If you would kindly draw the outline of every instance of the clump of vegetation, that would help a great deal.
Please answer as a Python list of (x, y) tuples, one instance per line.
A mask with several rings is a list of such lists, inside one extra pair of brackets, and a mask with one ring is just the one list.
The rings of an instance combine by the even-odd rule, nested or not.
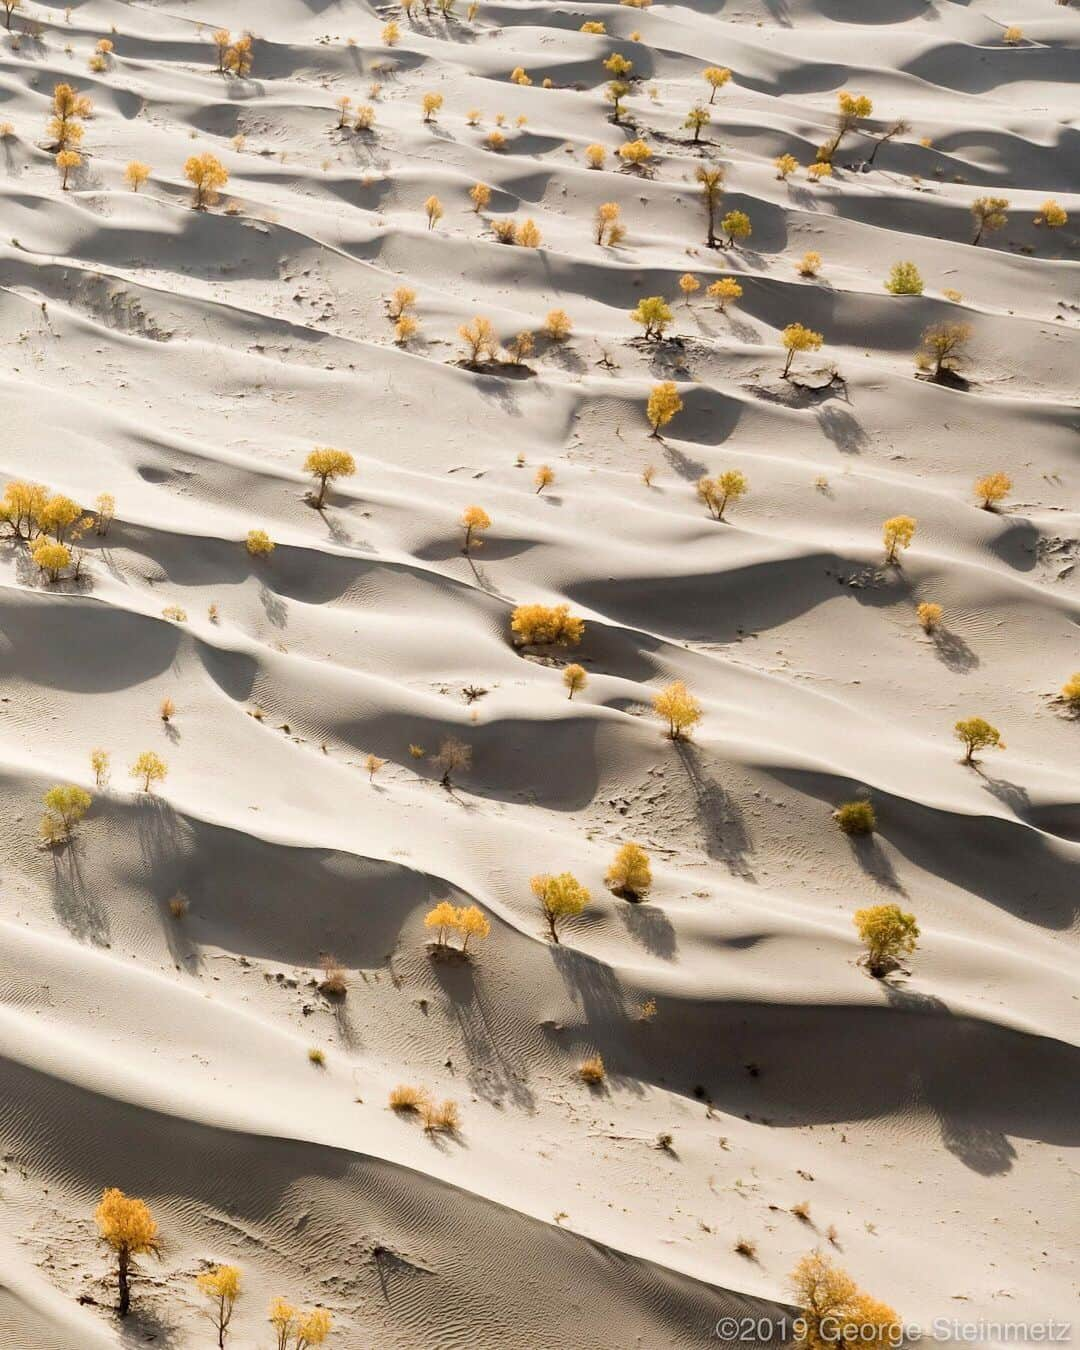
[(605, 1068), (602, 1057), (598, 1054), (583, 1060), (578, 1067), (578, 1076), (583, 1082), (592, 1087), (598, 1086), (604, 1083), (606, 1076)]
[(726, 214), (721, 221), (721, 228), (728, 237), (723, 247), (730, 248), (734, 247), (735, 243), (750, 237), (752, 230), (750, 218), (745, 212), (735, 210)]
[(703, 716), (703, 710), (682, 680), (668, 684), (656, 694), (653, 701), (654, 712), (668, 723), (666, 735), (675, 742), (689, 739), (693, 729)]
[(800, 275), (809, 278), (818, 276), (822, 263), (822, 258), (820, 254), (814, 251), (807, 251), (796, 266), (796, 269)]
[(555, 645), (566, 647), (578, 645), (584, 634), (584, 620), (570, 614), (568, 605), (545, 606), (540, 604), (526, 604), (515, 607), (511, 616), (511, 628), (516, 644), (532, 646)]
[(498, 350), (498, 344), (494, 328), (489, 319), (478, 315), (472, 320), (459, 326), (458, 334), (466, 346), (466, 362), (472, 366), (478, 365), (482, 359), (495, 360)]
[[(595, 242), (599, 245), (615, 246), (625, 238), (626, 228), (620, 221), (620, 206), (614, 202), (605, 202), (598, 205), (595, 217)], [(636, 322), (646, 323), (645, 318), (635, 318)], [(631, 317), (636, 316), (641, 309), (640, 305)]]
[(59, 784), (49, 789), (42, 798), (45, 810), (40, 829), (42, 840), (51, 845), (65, 842), (73, 836), (76, 827), (89, 811), (92, 801), (90, 793), (77, 785)]
[(409, 1085), (398, 1085), (392, 1089), (389, 1095), (389, 1105), (392, 1110), (403, 1114), (419, 1112), (430, 1099), (430, 1095), (426, 1089)]
[(450, 933), (456, 933), (462, 938), (461, 953), (467, 954), (470, 938), (484, 940), (490, 933), (490, 922), (479, 907), (475, 905), (456, 907), (446, 900), (440, 902), (425, 915), (424, 923), (426, 928), (437, 930), (436, 949), (449, 950), (447, 938)]
[(1007, 497), (1012, 488), (1012, 480), (1007, 473), (999, 471), (980, 478), (974, 483), (974, 492), (977, 498), (981, 499), (980, 504), (983, 510), (991, 510)]
[(245, 546), (248, 553), (254, 557), (265, 557), (270, 555), (276, 546), (274, 542), (265, 530), (258, 528), (249, 531), (246, 537)]
[(221, 190), (226, 186), (229, 176), (228, 172), (218, 159), (210, 151), (189, 157), (185, 163), (184, 174), (193, 187), (193, 199), (192, 204), (195, 209), (201, 210), (215, 203)]
[(720, 166), (699, 165), (695, 172), (696, 181), (701, 185), (703, 201), (706, 209), (707, 227), (707, 246), (714, 249), (717, 245), (716, 220), (722, 199), (724, 183), (724, 169)]
[(572, 330), (572, 321), (563, 309), (552, 309), (547, 315), (541, 330), (544, 336), (554, 342), (563, 342), (569, 337)]
[(318, 986), (320, 992), (329, 997), (338, 998), (344, 998), (348, 991), (348, 982), (345, 970), (334, 956), (325, 952), (320, 959), (320, 965), (323, 977)]
[(630, 314), (631, 320), (644, 328), (644, 337), (648, 340), (658, 341), (663, 338), (666, 329), (674, 320), (674, 314), (665, 299), (660, 296), (644, 297)]
[(782, 373), (783, 379), (788, 377), (795, 354), (801, 352), (819, 350), (823, 344), (823, 335), (796, 322), (785, 327), (781, 334), (781, 341), (788, 354)]
[(322, 510), (324, 504), (329, 483), (340, 478), (354, 475), (356, 471), (355, 461), (351, 453), (329, 447), (317, 447), (307, 455), (304, 464), (304, 471), (318, 480), (319, 488), (312, 504), (316, 510)]
[(900, 957), (914, 952), (920, 932), (914, 915), (901, 910), (897, 904), (891, 903), (860, 909), (854, 914), (854, 922), (861, 940), (866, 948), (867, 970), (878, 979), (897, 967)]
[(805, 1327), (798, 1344), (804, 1350), (827, 1350), (828, 1346), (839, 1345), (854, 1347), (858, 1350), (880, 1350), (886, 1346), (897, 1346), (902, 1342), (904, 1330), (899, 1316), (893, 1309), (860, 1290), (852, 1278), (818, 1251), (801, 1258), (792, 1273), (790, 1284)]
[(164, 760), (153, 751), (145, 751), (140, 753), (131, 767), (130, 773), (132, 777), (142, 780), (142, 791), (152, 795), (154, 784), (163, 781), (167, 775), (167, 766)]
[(618, 896), (634, 902), (644, 899), (652, 888), (652, 874), (648, 853), (637, 843), (629, 842), (622, 845), (617, 851), (604, 878), (605, 886)]
[(720, 312), (725, 312), (727, 303), (741, 298), (743, 294), (743, 288), (740, 283), (731, 277), (723, 277), (712, 283), (706, 289), (706, 294), (717, 302), (717, 307)]
[(966, 347), (972, 332), (970, 325), (962, 323), (945, 323), (930, 326), (922, 333), (922, 345), (916, 356), (916, 363), (920, 370), (925, 371), (934, 382), (942, 382), (945, 372), (953, 372), (967, 358)]
[(1053, 199), (1048, 199), (1040, 206), (1040, 213), (1034, 220), (1034, 224), (1038, 226), (1045, 226), (1052, 229), (1060, 228), (1067, 224), (1069, 219), (1067, 212)]
[(799, 161), (791, 154), (785, 153), (775, 159), (774, 165), (777, 171), (777, 178), (782, 181), (786, 180), (790, 175), (798, 171), (800, 167)]
[(710, 66), (703, 71), (703, 77), (710, 87), (710, 93), (709, 104), (713, 103), (718, 91), (731, 80), (732, 72), (726, 68)]
[(557, 875), (543, 874), (531, 877), (530, 885), (547, 923), (550, 939), (556, 944), (560, 943), (559, 931), (568, 920), (581, 914), (592, 898), (589, 892), (569, 871)]
[(461, 1122), (459, 1107), (456, 1102), (448, 1099), (438, 1103), (429, 1098), (421, 1107), (420, 1112), (424, 1131), (430, 1134), (440, 1133), (453, 1135), (459, 1131)]
[(456, 737), (448, 736), (441, 743), (438, 751), (431, 758), (431, 763), (440, 774), (441, 785), (448, 790), (452, 789), (454, 775), (468, 771), (472, 763), (472, 748)]
[(852, 835), (865, 835), (874, 832), (877, 826), (876, 814), (871, 802), (864, 800), (854, 800), (842, 804), (832, 815), (843, 832)]
[(587, 673), (584, 667), (579, 664), (572, 663), (563, 670), (563, 684), (568, 690), (568, 700), (573, 700), (574, 694), (585, 688), (587, 681)]
[(965, 746), (965, 754), (962, 762), (966, 764), (976, 764), (975, 754), (979, 750), (991, 747), (1005, 749), (1005, 744), (998, 729), (981, 717), (973, 717), (956, 721), (954, 728), (954, 735)]
[(491, 517), (482, 507), (475, 505), (465, 506), (461, 519), (461, 525), (464, 530), (464, 551), (467, 555), (473, 547), (482, 548), (483, 541), (479, 536), (492, 525)]
[(917, 618), (926, 633), (932, 633), (939, 627), (943, 617), (943, 607), (937, 602), (921, 602), (916, 609)]
[(714, 519), (719, 521), (724, 519), (724, 511), (729, 501), (738, 501), (748, 490), (748, 482), (744, 474), (738, 470), (730, 469), (713, 478), (705, 476), (698, 480), (696, 487), (696, 495), (708, 508)]
[(984, 235), (1001, 229), (1007, 222), (1007, 212), (1010, 204), (1007, 198), (990, 196), (977, 198), (972, 204), (971, 209), (976, 228), (972, 242), (976, 247)]
[(868, 96), (839, 91), (837, 96), (838, 108), (835, 134), (831, 140), (818, 149), (818, 162), (831, 164), (844, 136), (858, 125), (859, 120), (872, 116), (873, 104)]
[(1072, 709), (1080, 711), (1080, 672), (1075, 672), (1061, 688), (1061, 697)]
[(895, 295), (922, 295), (924, 288), (924, 283), (917, 267), (912, 261), (894, 263), (891, 269), (889, 277), (884, 284), (885, 289)]
[(886, 563), (893, 564), (898, 562), (897, 553), (898, 549), (907, 549), (911, 545), (916, 531), (917, 523), (913, 516), (899, 515), (888, 519), (883, 524), (883, 542), (886, 547)]
[(239, 1268), (231, 1265), (216, 1265), (196, 1276), (196, 1287), (211, 1303), (210, 1317), (218, 1336), (218, 1347), (223, 1350), (237, 1299), (241, 1290), (241, 1272)]
[(304, 1350), (326, 1343), (332, 1328), (332, 1317), (329, 1311), (319, 1307), (309, 1310), (299, 1309), (283, 1298), (275, 1297), (271, 1302), (268, 1318), (277, 1338), (275, 1350)]
[(664, 381), (652, 388), (646, 407), (646, 417), (652, 429), (651, 436), (659, 439), (661, 429), (669, 424), (677, 414), (683, 410), (684, 405), (675, 383), (671, 381)]
[(318, 1047), (311, 1047), (306, 1054), (310, 1063), (317, 1067), (325, 1067), (326, 1061), (325, 1051)]

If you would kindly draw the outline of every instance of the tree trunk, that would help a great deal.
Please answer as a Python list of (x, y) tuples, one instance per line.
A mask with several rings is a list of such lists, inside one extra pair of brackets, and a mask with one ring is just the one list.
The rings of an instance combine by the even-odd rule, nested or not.
[(794, 355), (794, 349), (789, 349), (786, 362), (782, 374), (782, 378), (787, 378)]
[(118, 1313), (120, 1317), (126, 1317), (129, 1311), (130, 1305), (129, 1270), (129, 1256), (126, 1250), (122, 1249), (118, 1253), (118, 1282), (119, 1294)]

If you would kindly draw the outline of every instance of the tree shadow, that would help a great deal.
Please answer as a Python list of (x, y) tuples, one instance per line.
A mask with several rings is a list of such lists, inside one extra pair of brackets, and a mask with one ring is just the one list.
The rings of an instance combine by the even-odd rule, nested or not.
[(996, 779), (987, 774), (977, 763), (974, 768), (982, 779), (985, 790), (1009, 808), (1017, 817), (1026, 821), (1031, 814), (1032, 804), (1027, 789), (1003, 779)]
[[(613, 1052), (618, 1047), (612, 1033), (626, 1022), (624, 992), (613, 970), (602, 962), (582, 952), (560, 945), (550, 947), (553, 962), (575, 1004), (581, 1008), (584, 1024), (595, 1037), (606, 1036), (609, 1042), (603, 1049)], [(644, 1089), (638, 1080), (614, 1070), (606, 1063), (608, 1081), (640, 1095)]]
[(880, 885), (905, 897), (907, 893), (894, 868), (892, 863), (873, 834), (866, 835), (849, 835), (848, 839), (854, 854), (861, 868)]
[(95, 892), (87, 887), (82, 871), (79, 858), (80, 843), (75, 839), (52, 849), (54, 875), (53, 910), (65, 928), (76, 938), (106, 947), (110, 945), (110, 932), (106, 911), (99, 906)]
[(267, 618), (271, 624), (279, 628), (286, 628), (288, 619), (288, 610), (283, 600), (263, 582), (259, 582), (258, 596)]
[(121, 1344), (145, 1350), (147, 1345), (170, 1347), (181, 1345), (179, 1325), (168, 1318), (151, 1303), (139, 1298), (139, 1281), (135, 1280), (132, 1287), (132, 1305), (129, 1313), (125, 1319), (116, 1319)]
[[(929, 1104), (938, 1116), (944, 1146), (966, 1166), (983, 1176), (1004, 1175), (1010, 1171), (1017, 1155), (1013, 1146), (1002, 1130), (988, 1123), (964, 1119), (955, 1111), (946, 1111), (941, 1103), (930, 1100)], [(906, 1014), (938, 1016), (951, 1014), (948, 1006), (938, 997), (911, 991), (886, 979), (880, 982), (890, 1006)]]
[(471, 963), (466, 959), (458, 961), (433, 961), (432, 967), (441, 986), (452, 1002), (468, 1061), (467, 1081), (477, 1095), (497, 1106), (508, 1100), (516, 1107), (531, 1112), (535, 1109), (535, 1098), (526, 1081), (523, 1072), (508, 1060), (499, 1046), (497, 1038), (499, 1023), (496, 1009), (490, 1011), (482, 989), (477, 987)]
[(980, 666), (979, 658), (968, 644), (956, 634), (946, 629), (939, 627), (934, 629), (930, 636), (936, 653), (949, 670), (955, 673), (968, 673)]
[(620, 907), (620, 915), (630, 935), (653, 955), (665, 960), (674, 960), (677, 955), (677, 938), (675, 929), (663, 910), (650, 905), (629, 903)]
[(697, 799), (699, 816), (704, 831), (706, 851), (710, 857), (723, 859), (732, 873), (749, 882), (757, 881), (748, 861), (751, 843), (742, 811), (727, 791), (704, 771), (697, 749), (689, 742), (681, 741), (674, 744)]
[[(387, 1303), (391, 1302), (390, 1287), (390, 1277), (408, 1278), (426, 1275), (430, 1277), (434, 1273), (382, 1245), (376, 1245), (372, 1251), (372, 1258), (375, 1264), (383, 1296)], [(406, 1302), (411, 1306), (414, 1296), (410, 1291)]]
[(866, 435), (856, 418), (844, 408), (832, 405), (820, 408), (817, 413), (817, 419), (822, 432), (842, 453), (853, 454), (861, 453), (868, 443)]
[(695, 482), (707, 473), (707, 467), (704, 462), (692, 458), (659, 436), (660, 443), (664, 457), (675, 472), (685, 480)]

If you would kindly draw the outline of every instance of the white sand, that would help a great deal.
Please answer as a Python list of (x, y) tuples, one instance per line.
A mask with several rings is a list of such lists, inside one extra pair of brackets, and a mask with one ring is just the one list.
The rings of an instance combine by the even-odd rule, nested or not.
[[(775, 1312), (798, 1256), (819, 1245), (908, 1320), (1072, 1317), (1080, 1109), (1075, 931), (1080, 882), (1080, 728), (1052, 698), (1080, 663), (1078, 9), (1043, 0), (731, 0), (695, 7), (482, 3), (475, 23), (418, 16), (391, 53), (379, 33), (395, 13), (350, 0), (91, 0), (64, 7), (27, 0), (0, 62), (0, 208), (1, 472), (118, 509), (108, 538), (88, 537), (84, 580), (45, 586), (18, 545), (0, 548), (0, 767), (6, 848), (0, 894), (0, 1341), (5, 1349), (213, 1344), (192, 1279), (208, 1260), (240, 1264), (245, 1283), (229, 1346), (267, 1347), (270, 1295), (332, 1310), (337, 1347), (712, 1346), (717, 1317)], [(92, 1206), (109, 1184), (146, 1198), (162, 1227), (163, 1260), (144, 1262), (128, 1327), (118, 1330)], [(522, 658), (508, 640), (512, 605), (562, 599), (586, 618), (587, 689), (568, 703), (558, 669)], [(905, 116), (913, 126), (858, 174), (872, 140), (849, 135), (830, 183), (778, 182), (771, 161), (788, 151), (806, 164), (829, 132), (839, 88), (873, 97), (872, 131)], [(575, 323), (567, 345), (539, 342), (524, 379), (461, 369), (458, 324), (485, 314), (506, 342), (558, 305)], [(653, 177), (585, 169), (584, 146), (632, 138), (608, 120), (601, 60), (617, 49), (636, 63), (628, 116), (658, 153)], [(877, 983), (859, 966), (854, 909), (894, 900), (916, 913), (923, 933), (907, 973)], [(114, 777), (67, 849), (37, 846), (41, 794), (56, 781), (92, 786), (92, 747), (111, 751)], [(422, 915), (445, 897), (483, 906), (493, 930), (471, 966), (429, 960)], [(94, 98), (81, 167), (63, 193), (44, 132), (53, 85), (64, 79)], [(915, 380), (912, 353), (926, 324), (972, 325), (968, 392)], [(732, 253), (708, 251), (694, 169), (707, 156), (728, 168), (724, 208), (749, 212), (753, 238)], [(545, 940), (528, 878), (571, 869), (594, 901), (556, 949)], [(461, 1135), (439, 1142), (385, 1108), (399, 1082), (424, 1084), (461, 1105)], [(798, 319), (827, 340), (797, 371), (838, 367), (846, 384), (818, 397), (781, 382), (779, 329)], [(664, 741), (647, 705), (671, 678), (686, 679), (706, 710), (690, 748)], [(647, 905), (629, 906), (602, 885), (614, 847), (631, 838), (651, 850), (657, 883)], [(313, 512), (301, 463), (314, 444), (351, 450), (360, 470)], [(451, 795), (409, 750), (453, 733), (473, 746), (474, 766)], [(497, 245), (467, 198), (477, 179), (493, 187), (491, 214), (536, 220), (540, 250)], [(717, 525), (693, 495), (699, 474), (741, 468), (751, 492)], [(257, 34), (252, 79), (217, 76), (209, 31), (220, 25)], [(184, 158), (216, 153), (232, 177), (212, 212), (191, 211)], [(684, 273), (739, 276), (745, 295), (728, 313), (675, 299)], [(698, 149), (679, 127), (710, 63), (733, 69)], [(978, 713), (1001, 728), (1008, 748), (962, 767), (952, 723)], [(673, 301), (678, 341), (646, 348), (627, 311), (654, 293)], [(662, 378), (677, 379), (686, 406), (661, 443), (648, 438), (643, 401)], [(868, 789), (881, 830), (856, 847), (829, 819), (834, 806)], [(417, 289), (420, 337), (399, 350), (383, 302), (397, 284)], [(984, 193), (1010, 198), (1008, 226), (972, 249), (970, 202)], [(882, 567), (881, 521), (901, 511), (919, 520), (901, 568)], [(374, 134), (333, 131), (338, 95), (364, 102), (379, 78)], [(126, 771), (144, 748), (166, 757), (170, 775), (150, 802)], [(495, 520), (472, 564), (461, 554), (458, 516), (476, 502)], [(1015, 486), (1001, 512), (976, 509), (972, 480), (1002, 468)], [(620, 203), (628, 239), (614, 250), (591, 241), (596, 205)], [(336, 1007), (314, 988), (322, 951), (343, 963), (351, 989)], [(889, 296), (881, 282), (897, 260), (915, 261), (927, 285), (922, 297)], [(945, 606), (944, 631), (928, 638), (913, 615), (921, 599)], [(257, 526), (278, 541), (272, 558), (253, 562), (241, 542)], [(1032, 224), (1048, 195), (1072, 214), (1063, 230)], [(593, 1052), (610, 1075), (598, 1093), (575, 1078)], [(154, 168), (137, 197), (122, 180), (132, 158)], [(507, 150), (483, 148), (497, 111), (507, 114)], [(445, 95), (436, 125), (420, 122), (425, 90)], [(87, 70), (101, 36), (116, 47), (107, 71)], [(808, 248), (825, 260), (817, 282), (793, 266)], [(429, 233), (421, 204), (434, 192), (446, 215)], [(540, 462), (557, 472), (543, 496), (531, 484)], [(373, 786), (362, 766), (369, 752), (388, 760)]]

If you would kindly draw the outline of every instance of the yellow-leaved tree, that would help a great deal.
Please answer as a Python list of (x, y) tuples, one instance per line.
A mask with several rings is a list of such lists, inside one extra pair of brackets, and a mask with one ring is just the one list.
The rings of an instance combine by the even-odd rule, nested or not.
[(648, 854), (638, 843), (628, 842), (618, 849), (605, 876), (605, 885), (615, 894), (632, 901), (639, 901), (647, 895), (652, 886), (652, 875)]
[(539, 903), (548, 927), (551, 940), (556, 944), (560, 943), (559, 930), (567, 920), (581, 914), (591, 899), (589, 891), (568, 871), (557, 875), (543, 874), (531, 877), (530, 886)]
[(477, 505), (465, 506), (461, 519), (461, 524), (465, 531), (464, 540), (464, 550), (467, 554), (472, 547), (481, 547), (483, 541), (478, 536), (492, 525), (491, 518), (483, 508)]
[(896, 903), (888, 903), (860, 909), (854, 914), (854, 922), (860, 938), (866, 947), (867, 968), (874, 977), (880, 978), (897, 967), (900, 957), (914, 951), (920, 932), (914, 914), (902, 911)]
[(823, 335), (797, 322), (785, 327), (781, 334), (781, 341), (788, 354), (782, 373), (783, 379), (788, 377), (794, 357), (797, 352), (818, 351), (823, 344)]
[(570, 614), (568, 605), (545, 606), (541, 604), (518, 605), (511, 613), (511, 630), (518, 645), (539, 645), (577, 646), (584, 634), (585, 624), (583, 619)]
[(976, 762), (975, 755), (978, 750), (990, 747), (1005, 749), (1005, 744), (998, 729), (983, 718), (978, 716), (957, 721), (954, 727), (954, 735), (965, 747), (963, 762), (968, 765)]
[(145, 751), (140, 753), (131, 767), (130, 772), (131, 776), (142, 781), (143, 792), (152, 793), (154, 783), (163, 781), (167, 775), (167, 766), (164, 760), (153, 751)]
[(658, 439), (661, 430), (683, 409), (684, 405), (675, 383), (671, 381), (665, 381), (653, 387), (646, 406), (646, 417), (652, 429), (651, 436)]
[(882, 1350), (900, 1345), (904, 1330), (898, 1315), (892, 1308), (860, 1290), (852, 1278), (818, 1250), (800, 1259), (790, 1276), (790, 1283), (804, 1328), (796, 1344), (800, 1350), (835, 1350), (839, 1345), (854, 1350)]
[(117, 1265), (118, 1300), (117, 1312), (122, 1318), (128, 1314), (130, 1306), (130, 1283), (133, 1272), (133, 1258), (147, 1254), (160, 1255), (158, 1227), (144, 1201), (127, 1196), (119, 1188), (109, 1188), (104, 1191), (94, 1215), (101, 1239), (109, 1245), (116, 1255)]
[(917, 523), (913, 516), (899, 515), (888, 519), (883, 524), (883, 542), (886, 548), (886, 561), (891, 564), (897, 563), (897, 549), (907, 549), (911, 545), (916, 531)]
[(321, 510), (324, 504), (328, 483), (339, 478), (351, 476), (356, 472), (355, 460), (350, 453), (330, 447), (317, 447), (305, 458), (304, 471), (317, 479), (319, 483), (319, 490), (312, 504), (316, 510)]
[(1012, 488), (1012, 480), (1007, 473), (999, 471), (980, 478), (975, 482), (974, 489), (975, 495), (981, 499), (981, 505), (983, 510), (991, 510), (1008, 495)]
[(238, 1267), (222, 1264), (196, 1275), (196, 1284), (199, 1290), (211, 1303), (211, 1319), (218, 1334), (218, 1350), (223, 1350), (236, 1301), (240, 1293), (241, 1273)]
[(193, 200), (192, 204), (195, 209), (203, 209), (217, 200), (218, 193), (227, 184), (229, 176), (228, 172), (218, 159), (210, 151), (188, 157), (184, 167), (184, 174), (193, 187)]
[(654, 696), (653, 705), (654, 712), (668, 723), (667, 735), (674, 742), (688, 739), (694, 727), (702, 718), (703, 710), (682, 680), (669, 683)]

